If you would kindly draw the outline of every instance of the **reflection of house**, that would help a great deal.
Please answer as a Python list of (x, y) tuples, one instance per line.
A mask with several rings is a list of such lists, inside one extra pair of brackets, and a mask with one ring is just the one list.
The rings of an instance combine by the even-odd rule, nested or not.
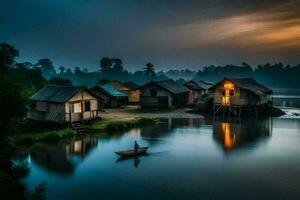
[(181, 107), (186, 106), (188, 103), (188, 98), (189, 90), (184, 86), (172, 80), (168, 80), (164, 81), (152, 81), (140, 87), (140, 105), (142, 109), (145, 108), (160, 108)]
[(73, 162), (71, 157), (78, 155), (82, 158), (86, 157), (86, 156), (93, 148), (97, 146), (97, 138), (93, 137), (85, 137), (81, 139), (76, 139), (76, 140), (64, 145), (43, 147), (42, 149), (38, 149), (32, 152), (31, 153), (31, 157), (33, 161), (48, 170), (56, 172), (57, 173), (68, 174), (72, 174), (78, 162)]
[(196, 80), (192, 80), (187, 82), (184, 84), (190, 91), (189, 96), (189, 103), (193, 103), (197, 98), (202, 97), (200, 96), (208, 93), (208, 89), (212, 86), (212, 84), (201, 80), (197, 81)]
[(218, 122), (218, 121), (214, 122), (213, 129), (213, 135), (216, 140), (223, 145), (224, 150), (229, 151), (235, 148), (240, 147), (261, 137), (265, 137), (271, 135), (271, 119), (262, 120), (248, 119), (247, 120), (247, 121), (239, 123), (235, 123), (227, 121)]
[(87, 137), (85, 137), (81, 139), (77, 139), (69, 144), (66, 145), (66, 151), (67, 157), (71, 156), (72, 155), (80, 155), (81, 157), (85, 157), (90, 150), (98, 144), (98, 139), (95, 137), (85, 136)]
[(170, 134), (172, 134), (172, 130), (173, 130), (180, 127), (186, 127), (193, 128), (202, 126), (207, 124), (207, 121), (203, 118), (198, 119), (190, 118), (163, 118), (165, 119), (160, 119), (160, 123), (153, 125), (144, 127), (140, 129), (140, 135), (150, 143), (154, 144), (157, 143), (157, 138), (158, 140), (161, 138), (166, 136)]
[(235, 114), (240, 113), (242, 107), (247, 107), (257, 109), (257, 106), (263, 105), (271, 102), (271, 98), (272, 90), (262, 85), (257, 82), (252, 78), (244, 78), (240, 79), (230, 78), (226, 78), (209, 88), (213, 92), (213, 96), (215, 113), (222, 110), (221, 108), (229, 108), (229, 111)]
[(124, 105), (126, 105), (128, 101), (128, 95), (120, 91), (116, 88), (110, 83), (106, 83), (108, 84), (99, 85), (92, 88), (91, 87), (91, 92), (96, 96), (102, 99), (104, 99), (104, 103), (105, 107), (118, 107)]
[(138, 85), (130, 81), (128, 82), (122, 83), (118, 81), (112, 81), (111, 84), (120, 91), (128, 95), (128, 103), (131, 104), (138, 104), (139, 102), (139, 90)]
[(98, 102), (97, 98), (93, 95), (86, 89), (82, 87), (65, 86), (49, 85), (43, 88), (30, 98), (32, 104), (32, 108), (29, 113), (28, 118), (34, 120), (46, 122), (54, 122), (61, 123), (73, 121), (87, 120), (99, 117), (98, 108)]

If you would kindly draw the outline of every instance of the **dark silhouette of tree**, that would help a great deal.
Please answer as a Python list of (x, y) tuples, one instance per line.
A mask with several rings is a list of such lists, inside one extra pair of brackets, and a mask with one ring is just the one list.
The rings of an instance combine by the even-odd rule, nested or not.
[(115, 58), (116, 59), (111, 59), (111, 60), (113, 64), (112, 70), (115, 72), (122, 72), (124, 69), (122, 65), (123, 63), (121, 59)]
[(105, 57), (101, 59), (100, 62), (100, 70), (103, 74), (104, 73), (110, 70), (112, 66), (112, 60), (106, 57)]
[(45, 59), (40, 59), (35, 65), (35, 66), (40, 67), (43, 74), (47, 79), (50, 78), (54, 77), (56, 75), (55, 66), (54, 68), (53, 63), (50, 59), (46, 58), (43, 58)]
[(78, 76), (78, 75), (82, 75), (83, 72), (81, 71), (79, 67), (75, 67), (74, 72), (74, 74)]
[(67, 86), (71, 86), (73, 85), (71, 81), (67, 79), (56, 77), (53, 78), (48, 81), (50, 85), (51, 84), (58, 85)]
[(64, 74), (65, 70), (65, 67), (64, 66), (60, 66), (59, 69), (60, 70), (60, 74)]
[(98, 85), (103, 85), (111, 82), (109, 81), (111, 80), (105, 79), (99, 79), (97, 82)]
[(15, 57), (18, 56), (18, 51), (13, 47), (7, 44), (3, 45), (0, 45), (0, 53), (1, 57), (0, 68), (0, 110), (1, 108), (0, 117), (0, 137), (7, 133), (10, 128), (18, 122), (23, 120), (27, 112), (28, 103), (29, 97), (35, 92), (42, 87), (45, 81), (41, 74), (41, 70), (34, 68), (30, 68), (28, 62), (22, 63), (15, 63)]
[(7, 67), (15, 63), (14, 62), (15, 57), (19, 56), (19, 52), (14, 47), (9, 45), (10, 44), (2, 43), (0, 45), (0, 63), (1, 67)]
[(144, 68), (144, 71), (145, 75), (149, 78), (155, 76), (155, 69), (153, 64), (149, 62), (149, 64), (148, 62)]
[(72, 69), (67, 68), (66, 71), (66, 75), (73, 75), (72, 71), (70, 70)]

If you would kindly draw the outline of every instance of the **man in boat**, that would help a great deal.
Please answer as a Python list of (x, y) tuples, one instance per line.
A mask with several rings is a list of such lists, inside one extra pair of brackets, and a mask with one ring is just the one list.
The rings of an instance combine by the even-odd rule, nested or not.
[(134, 146), (134, 152), (137, 153), (139, 149), (139, 144), (138, 146), (137, 141), (135, 141)]

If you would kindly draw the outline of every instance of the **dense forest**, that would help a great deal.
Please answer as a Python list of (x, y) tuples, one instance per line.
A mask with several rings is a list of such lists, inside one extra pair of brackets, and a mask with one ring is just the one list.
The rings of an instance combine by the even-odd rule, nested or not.
[(151, 80), (165, 80), (171, 78), (176, 80), (181, 83), (188, 80), (194, 79), (199, 80), (199, 79), (215, 83), (225, 77), (252, 77), (256, 79), (260, 82), (274, 89), (281, 88), (288, 88), (299, 89), (300, 85), (298, 82), (298, 78), (300, 74), (300, 64), (295, 66), (285, 65), (281, 63), (277, 63), (273, 64), (267, 63), (263, 65), (251, 66), (244, 62), (240, 65), (234, 65), (216, 66), (212, 65), (208, 66), (200, 66), (198, 71), (186, 69), (179, 70), (157, 71), (155, 69), (156, 67), (152, 64), (148, 62), (145, 66), (141, 66), (141, 70), (133, 72), (130, 72), (124, 68), (122, 60), (117, 58), (102, 58), (99, 62), (99, 70), (94, 71), (90, 71), (86, 68), (75, 67), (74, 70), (62, 66), (60, 67), (55, 66), (51, 60), (46, 58), (40, 60), (35, 64), (25, 63), (26, 67), (31, 68), (37, 68), (41, 69), (43, 76), (47, 79), (55, 78), (55, 77), (69, 80), (75, 85), (81, 85), (90, 87), (96, 84), (99, 80), (103, 79), (125, 81), (133, 81), (140, 85), (150, 81)]

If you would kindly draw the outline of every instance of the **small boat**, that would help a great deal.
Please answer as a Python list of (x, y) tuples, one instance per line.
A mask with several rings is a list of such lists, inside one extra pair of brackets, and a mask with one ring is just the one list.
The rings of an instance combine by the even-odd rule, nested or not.
[(130, 150), (120, 151), (114, 152), (118, 155), (124, 157), (132, 157), (140, 155), (147, 154), (147, 151), (149, 147), (141, 147), (141, 149), (140, 147), (136, 153), (134, 150)]

